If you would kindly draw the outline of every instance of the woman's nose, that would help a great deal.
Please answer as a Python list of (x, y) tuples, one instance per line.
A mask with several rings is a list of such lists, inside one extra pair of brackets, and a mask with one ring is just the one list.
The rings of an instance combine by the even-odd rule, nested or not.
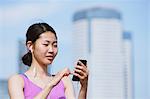
[(51, 45), (48, 50), (48, 52), (53, 52), (53, 47)]

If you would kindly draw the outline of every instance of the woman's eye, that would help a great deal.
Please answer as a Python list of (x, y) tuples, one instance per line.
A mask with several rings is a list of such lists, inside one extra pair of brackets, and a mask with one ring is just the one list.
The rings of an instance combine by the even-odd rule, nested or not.
[(43, 44), (44, 46), (48, 46), (48, 44)]
[(57, 45), (54, 45), (54, 47), (57, 47)]

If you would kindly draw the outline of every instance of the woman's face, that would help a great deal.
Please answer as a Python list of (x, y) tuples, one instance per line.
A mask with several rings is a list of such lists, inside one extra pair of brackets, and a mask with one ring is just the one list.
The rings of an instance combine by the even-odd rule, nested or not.
[(47, 31), (49, 32), (42, 33), (39, 38), (38, 38), (34, 44), (33, 48), (33, 52), (32, 53), (34, 58), (38, 63), (43, 65), (47, 65), (51, 64), (57, 54), (58, 50), (57, 45), (57, 40), (54, 33)]

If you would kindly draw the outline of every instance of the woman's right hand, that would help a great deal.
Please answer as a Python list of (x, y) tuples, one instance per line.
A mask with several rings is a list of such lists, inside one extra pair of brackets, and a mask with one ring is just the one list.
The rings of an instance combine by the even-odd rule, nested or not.
[(58, 84), (60, 80), (65, 76), (69, 76), (70, 72), (71, 71), (67, 68), (65, 68), (59, 72), (54, 76), (50, 82), (50, 83), (53, 88), (56, 84), (57, 86), (57, 82)]

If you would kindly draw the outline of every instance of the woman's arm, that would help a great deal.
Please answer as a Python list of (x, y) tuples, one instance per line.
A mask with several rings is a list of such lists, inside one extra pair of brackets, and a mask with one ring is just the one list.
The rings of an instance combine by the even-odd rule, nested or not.
[(82, 84), (81, 83), (81, 87), (78, 97), (78, 99), (86, 99), (87, 97), (87, 90), (88, 84), (88, 80), (86, 81)]
[(75, 97), (72, 83), (69, 77), (70, 76), (67, 76), (63, 77), (62, 81), (63, 81), (65, 88), (65, 95), (67, 99), (75, 99)]
[(50, 84), (47, 84), (43, 90), (37, 95), (33, 98), (36, 99), (46, 99), (47, 96), (52, 89), (54, 87)]
[(18, 75), (13, 75), (13, 76), (9, 78), (8, 83), (8, 88), (10, 99), (24, 99), (23, 89), (24, 83), (23, 79)]
[(80, 84), (81, 86), (80, 91), (78, 97), (78, 99), (86, 99), (87, 97), (87, 92), (88, 82), (88, 78), (89, 72), (87, 66), (86, 66), (81, 62), (79, 60), (79, 63), (80, 65), (75, 66), (75, 69), (73, 74), (78, 77), (80, 78)]

